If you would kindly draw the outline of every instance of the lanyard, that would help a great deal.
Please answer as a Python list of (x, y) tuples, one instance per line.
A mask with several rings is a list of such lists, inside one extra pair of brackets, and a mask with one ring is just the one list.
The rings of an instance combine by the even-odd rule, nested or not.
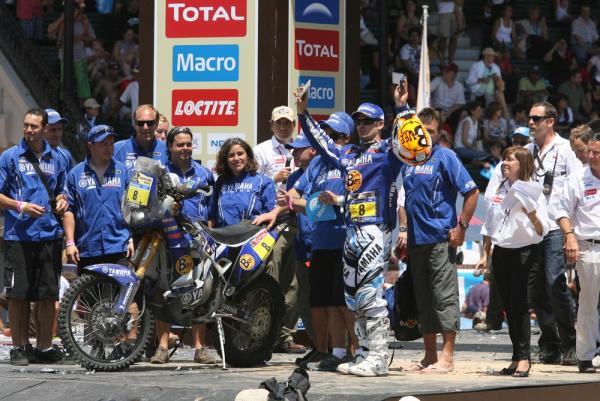
[[(538, 162), (538, 166), (535, 173), (538, 177), (542, 177), (545, 175), (545, 171), (541, 174), (538, 173), (537, 170), (544, 170), (543, 162), (548, 154), (554, 149), (555, 145), (554, 143), (551, 148), (545, 153), (541, 159), (540, 160), (539, 153), (539, 147), (536, 145), (534, 145), (533, 158)], [(558, 158), (558, 149), (557, 152), (553, 166), (552, 171), (552, 176), (554, 176), (555, 171)]]

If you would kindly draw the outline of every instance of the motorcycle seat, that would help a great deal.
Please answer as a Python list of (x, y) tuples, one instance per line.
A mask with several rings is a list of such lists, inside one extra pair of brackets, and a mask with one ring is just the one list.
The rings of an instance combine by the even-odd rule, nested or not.
[(217, 242), (230, 246), (238, 246), (243, 244), (265, 227), (252, 224), (250, 220), (243, 220), (239, 223), (228, 226), (216, 228), (208, 228), (205, 224), (200, 223), (205, 232)]

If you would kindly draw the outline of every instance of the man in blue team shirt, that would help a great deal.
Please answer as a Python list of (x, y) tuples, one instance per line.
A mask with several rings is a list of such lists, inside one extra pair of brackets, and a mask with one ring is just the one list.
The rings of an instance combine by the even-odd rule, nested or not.
[(134, 121), (135, 135), (128, 139), (120, 141), (115, 144), (114, 159), (125, 164), (129, 169), (133, 168), (138, 157), (142, 156), (157, 160), (164, 166), (168, 159), (168, 154), (166, 144), (162, 141), (156, 140), (155, 135), (155, 131), (158, 124), (159, 113), (151, 104), (145, 104), (137, 107), (134, 114)]
[[(400, 236), (408, 239), (408, 255), (416, 295), (419, 325), (424, 338), (425, 356), (420, 362), (410, 366), (409, 370), (431, 373), (441, 373), (453, 371), (453, 358), (456, 333), (459, 329), (459, 302), (458, 283), (454, 265), (455, 248), (463, 243), (466, 230), (475, 209), (479, 191), (455, 153), (437, 144), (440, 116), (434, 109), (424, 109), (417, 115), (430, 134), (433, 145), (431, 156), (424, 164), (416, 166), (405, 165), (401, 170), (405, 200), (400, 202), (406, 213), (407, 223), (401, 217)], [(456, 198), (459, 191), (464, 198), (464, 205), (459, 219), (456, 212)], [(437, 354), (436, 341), (436, 333), (442, 333), (443, 347), (439, 359)], [(401, 246), (406, 244), (403, 240)]]
[(60, 155), (66, 159), (68, 167), (67, 172), (72, 168), (74, 164), (72, 155), (67, 149), (61, 146), (65, 124), (68, 124), (68, 119), (62, 117), (55, 109), (47, 109), (45, 110), (48, 115), (48, 123), (45, 128), (45, 138), (52, 148), (57, 151)]
[[(52, 330), (55, 313), (55, 306), (59, 293), (59, 279), (62, 265), (59, 215), (63, 214), (68, 205), (63, 193), (67, 165), (65, 159), (52, 149), (44, 137), (45, 127), (48, 121), (48, 114), (43, 109), (31, 109), (24, 115), (23, 140), (17, 145), (5, 151), (0, 157), (0, 207), (5, 210), (4, 247), (5, 267), (4, 282), (9, 305), (9, 316), (14, 347), (9, 354), (11, 365), (26, 366), (31, 362), (54, 363), (62, 359), (62, 352), (52, 346)], [(35, 351), (29, 342), (28, 333), (32, 301), (37, 303), (34, 319), (37, 323), (37, 341)]]

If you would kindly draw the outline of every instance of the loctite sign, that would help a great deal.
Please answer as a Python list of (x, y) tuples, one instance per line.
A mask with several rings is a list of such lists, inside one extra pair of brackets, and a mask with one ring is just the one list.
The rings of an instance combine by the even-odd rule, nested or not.
[(238, 126), (238, 91), (235, 89), (214, 90), (210, 89), (198, 89), (194, 90), (172, 90), (172, 120), (174, 126)]
[(192, 38), (215, 37), (245, 37), (247, 32), (247, 0), (166, 0), (166, 38)]
[(295, 69), (300, 70), (329, 71), (333, 71), (337, 72), (339, 69), (339, 31), (296, 28), (295, 31), (295, 44), (294, 48), (295, 54)]

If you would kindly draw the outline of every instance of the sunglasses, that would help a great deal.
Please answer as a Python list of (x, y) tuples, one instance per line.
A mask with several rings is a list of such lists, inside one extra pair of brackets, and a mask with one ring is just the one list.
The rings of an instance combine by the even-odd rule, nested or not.
[(156, 122), (155, 120), (138, 120), (137, 122), (136, 120), (136, 125), (141, 128), (142, 128), (146, 125), (149, 127), (155, 126)]
[(366, 119), (357, 119), (355, 120), (355, 124), (356, 126), (365, 125), (371, 125), (381, 120), (369, 118), (364, 118)]
[(537, 116), (529, 115), (528, 118), (528, 120), (531, 120), (536, 123), (546, 119), (550, 117), (544, 116)]

